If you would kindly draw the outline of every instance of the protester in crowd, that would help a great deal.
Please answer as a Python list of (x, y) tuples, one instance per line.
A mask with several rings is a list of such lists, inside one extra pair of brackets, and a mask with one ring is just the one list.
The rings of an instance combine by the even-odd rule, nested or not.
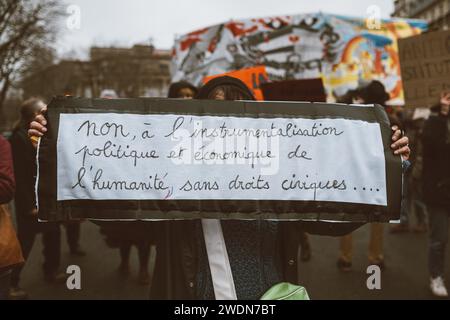
[[(403, 180), (403, 194), (402, 205), (400, 215), (400, 223), (393, 225), (390, 229), (390, 233), (403, 233), (409, 231), (409, 214), (410, 208), (409, 204), (410, 194), (410, 190), (408, 181), (410, 180), (411, 170), (407, 170), (404, 175)], [(391, 122), (397, 124), (402, 131), (406, 131), (406, 121), (404, 113), (398, 106), (396, 108), (390, 106), (385, 108)]]
[[(386, 108), (386, 103), (389, 99), (389, 95), (386, 91), (384, 85), (380, 82), (375, 80), (363, 87), (348, 92), (344, 97), (340, 99), (340, 102), (349, 103), (378, 104), (385, 107), (392, 126), (397, 130), (401, 129), (401, 125), (399, 120), (394, 113), (390, 112), (389, 108)], [(385, 266), (383, 251), (383, 224), (379, 223), (371, 223), (370, 228), (370, 236), (368, 252), (368, 265), (378, 265), (382, 270)], [(353, 246), (353, 239), (351, 233), (341, 238), (340, 243), (340, 255), (337, 261), (337, 265), (340, 270), (345, 272), (350, 271), (352, 266)]]
[(410, 228), (413, 232), (422, 233), (427, 231), (427, 210), (425, 202), (423, 200), (423, 145), (422, 140), (424, 124), (425, 124), (425, 118), (418, 118), (413, 121), (411, 130), (413, 138), (412, 140), (411, 147), (416, 151), (411, 155), (415, 156), (412, 159), (412, 167), (408, 187), (409, 192), (407, 200), (409, 204), (409, 211), (415, 215), (416, 219), (416, 224)]
[[(45, 106), (42, 100), (35, 98), (31, 98), (23, 103), (20, 110), (21, 117), (14, 129), (10, 141), (12, 149), (14, 166), (14, 171), (16, 179), (16, 188), (15, 202), (18, 236), (25, 259), (27, 259), (34, 243), (35, 238), (38, 233), (42, 233), (43, 245), (44, 262), (43, 267), (45, 280), (49, 282), (60, 282), (65, 281), (66, 277), (65, 273), (58, 272), (60, 261), (60, 227), (58, 223), (39, 223), (37, 217), (37, 211), (35, 199), (36, 152), (27, 134), (27, 129), (30, 122)], [(27, 293), (19, 287), (20, 280), (20, 276), (23, 266), (14, 269), (12, 274), (10, 294), (10, 299), (23, 299), (27, 297)]]
[(175, 98), (192, 99), (194, 98), (198, 91), (198, 89), (193, 85), (188, 82), (184, 81), (179, 81), (181, 82), (175, 82), (170, 85), (168, 93), (168, 98)]
[(438, 113), (429, 117), (425, 124), (423, 135), (423, 192), (424, 198), (429, 214), (429, 261), (430, 287), (433, 294), (439, 297), (448, 297), (448, 292), (443, 279), (444, 271), (445, 253), (448, 237), (450, 206), (450, 115), (450, 92), (442, 93), (439, 105), (433, 108)]
[[(423, 149), (422, 144), (422, 136), (425, 119), (429, 114), (422, 115), (419, 109), (415, 109), (408, 116), (404, 116), (403, 123), (410, 139), (410, 145), (412, 150), (414, 150), (410, 157), (411, 167), (404, 175), (404, 210), (401, 211), (400, 223), (391, 227), (390, 233), (402, 233), (412, 231), (418, 233), (426, 232), (427, 228), (426, 217), (426, 204), (423, 202), (422, 187)], [(410, 226), (410, 212), (416, 219), (415, 224)]]
[[(298, 284), (297, 253), (299, 242), (299, 228), (313, 234), (341, 236), (359, 227), (360, 223), (341, 223), (337, 224), (322, 222), (280, 222), (261, 220), (252, 221), (242, 220), (228, 220), (219, 222), (224, 236), (238, 299), (257, 299), (274, 284), (284, 281)], [(151, 292), (151, 299), (215, 299), (203, 234), (202, 224), (200, 220), (159, 221), (155, 231), (157, 250), (154, 275)], [(232, 100), (254, 100), (252, 93), (240, 80), (228, 77), (219, 77), (208, 82), (199, 92), (198, 99)], [(408, 158), (410, 152), (407, 137), (402, 138), (400, 130), (393, 130), (393, 146), (394, 153)], [(30, 125), (29, 136), (42, 136), (46, 131), (46, 121), (43, 115), (38, 115)]]
[(22, 261), (21, 257), (20, 248), (15, 248), (11, 240), (17, 241), (15, 238), (15, 233), (10, 218), (9, 213), (7, 213), (3, 206), (10, 202), (13, 198), (15, 190), (15, 183), (11, 151), (10, 146), (7, 141), (0, 134), (0, 245), (0, 300), (5, 300), (8, 296), (8, 292), (10, 284), (11, 270), (16, 264)]
[[(297, 248), (299, 231), (304, 228), (308, 230), (311, 225), (301, 223), (289, 222), (280, 223), (265, 221), (222, 221), (221, 224), (224, 235), (232, 270), (238, 298), (258, 298), (270, 285), (283, 280), (296, 283), (296, 256), (293, 252)], [(170, 230), (165, 230), (166, 237), (161, 236), (162, 242), (166, 244), (168, 239), (173, 239), (170, 235), (178, 235), (177, 230), (191, 230), (191, 232), (183, 234), (192, 237), (191, 239), (172, 241), (172, 246), (163, 252), (163, 257), (157, 257), (155, 269), (155, 282), (151, 296), (156, 298), (167, 297), (171, 289), (175, 291), (198, 298), (214, 298), (211, 281), (208, 271), (207, 256), (204, 246), (200, 222), (175, 222), (179, 225), (174, 224), (165, 226)], [(198, 98), (202, 99), (237, 100), (250, 100), (254, 98), (242, 82), (233, 79), (222, 77), (210, 82), (200, 90)], [(178, 255), (184, 252), (183, 248), (177, 248), (177, 243), (189, 243), (193, 246), (198, 248), (196, 252), (191, 250), (185, 261)], [(188, 282), (184, 288), (176, 286), (182, 274), (187, 275)], [(172, 270), (165, 270), (166, 258), (175, 260)], [(189, 261), (197, 265), (197, 275), (194, 270), (189, 270)], [(257, 262), (261, 255), (268, 265), (264, 266)], [(272, 279), (262, 272), (264, 268), (271, 271)], [(283, 234), (290, 236), (290, 240), (278, 238)], [(167, 252), (179, 252), (179, 254), (167, 256)], [(167, 288), (167, 282), (173, 283), (173, 288)], [(318, 228), (309, 232), (324, 231)], [(276, 242), (280, 243), (280, 247), (274, 246)], [(260, 244), (254, 247), (250, 244)], [(268, 242), (263, 242), (264, 237)], [(279, 256), (280, 252), (284, 258)], [(257, 279), (261, 280), (259, 285)], [(279, 270), (278, 274), (275, 270)]]

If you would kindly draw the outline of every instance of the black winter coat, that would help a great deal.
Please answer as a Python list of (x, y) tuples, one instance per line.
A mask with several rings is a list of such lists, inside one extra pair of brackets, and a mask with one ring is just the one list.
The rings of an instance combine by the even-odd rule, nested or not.
[(425, 123), (422, 139), (423, 147), (423, 187), (424, 199), (427, 204), (436, 205), (450, 205), (450, 146), (448, 134), (448, 117), (440, 116), (431, 116)]
[[(196, 277), (198, 258), (196, 242), (194, 237), (195, 231), (195, 224), (200, 222), (196, 220), (188, 221), (169, 221), (151, 222), (153, 225), (152, 229), (155, 233), (157, 253), (154, 273), (150, 295), (150, 299), (165, 300), (165, 299), (178, 300), (196, 299)], [(279, 232), (278, 232), (282, 262), (283, 281), (298, 284), (297, 258), (301, 232), (307, 232), (311, 234), (316, 234), (334, 236), (341, 236), (349, 233), (360, 227), (362, 223), (337, 223), (315, 222), (280, 222)]]
[(29, 139), (26, 128), (20, 127), (15, 129), (10, 139), (13, 157), (15, 180), (16, 178), (16, 186), (15, 203), (17, 215), (17, 219), (30, 219), (35, 220), (35, 217), (30, 216), (29, 214), (32, 209), (36, 208), (35, 196), (36, 162), (36, 150)]

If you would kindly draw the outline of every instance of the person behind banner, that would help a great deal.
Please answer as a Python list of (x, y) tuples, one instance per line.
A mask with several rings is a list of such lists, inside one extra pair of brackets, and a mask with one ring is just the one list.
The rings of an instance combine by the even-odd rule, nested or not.
[[(402, 233), (406, 232), (423, 233), (427, 232), (427, 211), (425, 203), (423, 201), (422, 188), (423, 170), (423, 148), (422, 139), (424, 123), (430, 114), (420, 109), (414, 109), (408, 110), (404, 109), (403, 114), (405, 129), (410, 139), (410, 145), (414, 152), (410, 157), (411, 166), (404, 176), (404, 205), (405, 209), (402, 209), (400, 217), (400, 223), (395, 225), (390, 228), (390, 233)], [(415, 224), (412, 223), (411, 216), (415, 216)]]
[(417, 224), (411, 227), (411, 231), (418, 233), (426, 233), (428, 228), (427, 223), (427, 210), (425, 202), (423, 200), (423, 142), (422, 143), (423, 130), (426, 118), (422, 117), (418, 117), (417, 119), (413, 119), (411, 125), (411, 130), (414, 135), (412, 141), (412, 148), (415, 150), (414, 157), (411, 161), (413, 164), (410, 176), (409, 186), (409, 196), (407, 199), (411, 213), (415, 214)]
[(184, 81), (179, 81), (181, 82), (175, 82), (170, 85), (168, 93), (168, 98), (176, 98), (189, 99), (193, 99), (198, 92), (198, 89), (193, 85), (188, 82)]
[[(235, 292), (238, 299), (258, 299), (275, 284), (282, 282), (298, 283), (297, 257), (299, 242), (299, 230), (314, 234), (341, 236), (361, 226), (361, 223), (330, 223), (318, 221), (309, 222), (297, 221), (281, 222), (262, 220), (224, 220), (219, 222), (220, 230), (223, 234), (230, 263), (235, 286)], [(204, 236), (205, 231), (201, 220), (159, 221), (155, 233), (157, 250), (154, 273), (150, 295), (150, 299), (215, 299), (216, 295), (210, 268), (208, 262), (210, 258), (207, 253)], [(239, 80), (228, 77), (220, 77), (209, 81), (199, 92), (196, 98), (207, 100), (255, 100), (249, 89)], [(400, 130), (394, 130), (392, 148), (395, 154), (408, 158), (410, 151), (407, 137), (401, 137)], [(29, 136), (40, 136), (45, 134), (47, 121), (43, 115), (38, 115), (30, 125)], [(206, 219), (213, 222), (218, 220)]]
[[(355, 90), (351, 90), (339, 100), (344, 103), (369, 104), (378, 104), (385, 107), (389, 119), (393, 129), (397, 132), (401, 130), (401, 124), (396, 115), (389, 111), (389, 108), (386, 108), (386, 103), (389, 99), (389, 95), (386, 91), (384, 85), (378, 81), (372, 81), (367, 85)], [(368, 265), (378, 265), (382, 270), (385, 266), (384, 256), (383, 253), (383, 223), (370, 223), (370, 237), (368, 253)], [(353, 241), (352, 234), (348, 234), (340, 239), (340, 254), (336, 264), (339, 270), (346, 272), (350, 271), (352, 267), (353, 249)], [(404, 168), (409, 167), (409, 162), (405, 162), (409, 157), (409, 152), (403, 157), (404, 163)], [(402, 212), (406, 206), (402, 205)]]
[[(66, 274), (58, 272), (60, 261), (60, 253), (61, 249), (60, 240), (60, 227), (59, 223), (51, 222), (43, 224), (38, 223), (37, 212), (34, 189), (35, 188), (36, 164), (36, 150), (32, 145), (27, 135), (27, 128), (29, 123), (45, 106), (44, 102), (37, 98), (31, 98), (23, 103), (20, 110), (21, 114), (21, 118), (14, 128), (13, 133), (10, 139), (12, 150), (17, 189), (15, 196), (15, 203), (18, 233), (18, 237), (23, 251), (24, 258), (27, 259), (33, 246), (37, 234), (42, 233), (44, 249), (44, 262), (43, 266), (45, 279), (50, 282), (62, 282), (67, 278)], [(28, 294), (20, 288), (20, 277), (23, 266), (19, 266), (13, 270), (9, 295), (9, 299), (24, 299), (28, 297)]]
[(441, 95), (440, 103), (432, 109), (438, 113), (430, 116), (425, 123), (422, 139), (423, 145), (423, 194), (429, 215), (429, 258), (430, 288), (434, 296), (441, 297), (448, 297), (448, 292), (443, 278), (444, 272), (445, 253), (447, 245), (449, 225), (450, 203), (450, 93), (446, 92)]

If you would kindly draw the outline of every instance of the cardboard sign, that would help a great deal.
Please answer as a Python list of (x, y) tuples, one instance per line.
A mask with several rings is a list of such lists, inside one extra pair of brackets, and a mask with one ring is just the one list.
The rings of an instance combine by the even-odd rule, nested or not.
[(431, 107), (439, 102), (441, 92), (450, 92), (450, 31), (439, 31), (399, 40), (399, 49), (400, 61), (403, 85), (405, 93), (405, 106), (417, 108)]
[(216, 75), (207, 77), (204, 78), (203, 83), (205, 84), (209, 81), (217, 77), (224, 76), (228, 76), (233, 77), (239, 79), (244, 82), (247, 86), (253, 93), (257, 101), (258, 100), (263, 100), (264, 98), (261, 89), (261, 84), (262, 84), (268, 81), (268, 76), (264, 66), (257, 66), (255, 67), (247, 68), (239, 70)]
[(49, 132), (40, 143), (38, 191), (40, 220), (63, 220), (69, 217), (107, 219), (196, 219), (200, 218), (239, 219), (308, 219), (342, 221), (387, 221), (398, 217), (401, 197), (401, 166), (399, 157), (394, 157), (389, 147), (391, 130), (383, 109), (378, 106), (346, 106), (329, 104), (214, 101), (185, 101), (165, 99), (125, 99), (115, 100), (59, 99), (51, 103), (48, 110)]

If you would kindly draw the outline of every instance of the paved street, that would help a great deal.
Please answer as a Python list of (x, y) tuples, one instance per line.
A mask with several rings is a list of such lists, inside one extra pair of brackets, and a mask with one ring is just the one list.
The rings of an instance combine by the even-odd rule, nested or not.
[[(392, 235), (386, 232), (385, 243), (385, 252), (387, 268), (383, 273), (381, 282), (382, 290), (368, 290), (366, 286), (367, 276), (365, 272), (367, 261), (368, 228), (364, 227), (357, 231), (354, 236), (354, 252), (353, 271), (343, 274), (336, 267), (336, 260), (338, 253), (338, 239), (326, 237), (311, 237), (313, 256), (311, 262), (301, 263), (299, 270), (302, 283), (307, 289), (312, 299), (427, 299), (432, 298), (428, 290), (427, 258), (427, 236), (423, 234), (410, 234)], [(137, 273), (138, 263), (136, 249), (132, 250), (132, 275), (127, 279), (121, 278), (118, 274), (119, 254), (118, 250), (108, 248), (101, 236), (96, 225), (86, 221), (82, 226), (82, 236), (81, 243), (88, 252), (86, 257), (78, 258), (69, 255), (63, 231), (63, 246), (62, 263), (64, 267), (71, 264), (76, 264), (80, 266), (82, 271), (82, 290), (70, 291), (62, 285), (49, 285), (43, 282), (41, 269), (42, 257), (41, 252), (42, 248), (39, 236), (23, 273), (22, 287), (28, 290), (32, 299), (147, 299), (148, 293), (148, 287), (137, 284)], [(447, 269), (446, 278), (450, 280), (450, 261), (447, 261)]]

